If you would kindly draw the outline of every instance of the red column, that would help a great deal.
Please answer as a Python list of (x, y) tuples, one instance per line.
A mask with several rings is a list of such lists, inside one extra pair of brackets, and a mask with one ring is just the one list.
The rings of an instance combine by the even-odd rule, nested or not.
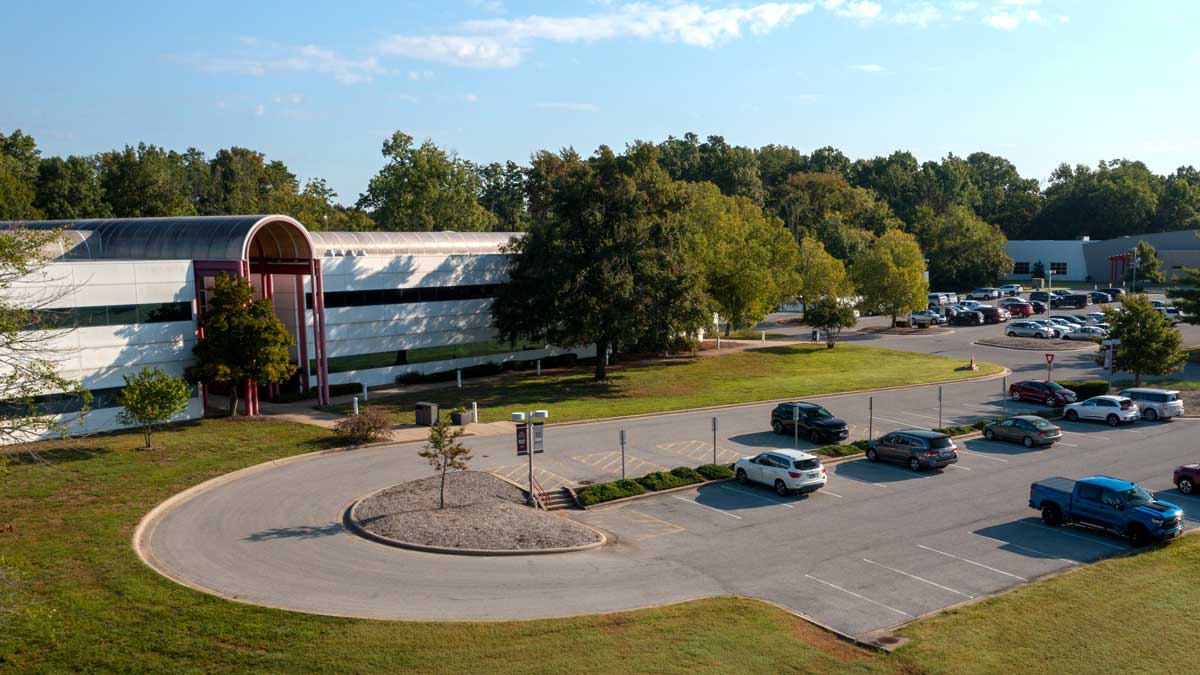
[(298, 352), (302, 387), (306, 393), (310, 387), (309, 372), (309, 367), (307, 355), (307, 310), (305, 305), (304, 282), (304, 276), (300, 274), (294, 275), (296, 291), (297, 314), (299, 347)]
[(320, 346), (318, 360), (320, 395), (321, 405), (328, 405), (330, 401), (327, 356), (326, 328), (323, 293), (323, 277), (320, 260), (314, 260), (315, 275), (314, 292), (314, 299), (318, 328), (318, 332), (315, 336), (315, 340)]

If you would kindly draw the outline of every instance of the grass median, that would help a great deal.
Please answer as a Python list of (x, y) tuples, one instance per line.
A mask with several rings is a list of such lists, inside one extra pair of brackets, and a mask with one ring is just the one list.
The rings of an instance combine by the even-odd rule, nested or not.
[[(1000, 372), (1001, 367), (982, 363), (977, 371), (967, 370), (965, 361), (898, 350), (843, 344), (833, 349), (807, 344), (758, 348), (729, 354), (674, 361), (658, 361), (615, 365), (610, 371), (609, 382), (593, 383), (591, 370), (585, 368), (539, 377), (524, 372), (482, 382), (464, 384), (462, 390), (452, 386), (374, 398), (371, 403), (388, 411), (400, 423), (414, 423), (414, 405), (420, 401), (436, 402), (445, 410), (478, 402), (481, 422), (507, 420), (513, 410), (549, 409), (552, 423), (640, 414), (791, 397), (808, 397), (831, 393), (977, 377)], [(335, 409), (345, 412), (349, 406), (340, 406)]]
[(272, 610), (223, 600), (175, 584), (141, 564), (129, 542), (138, 520), (161, 500), (206, 479), (267, 460), (332, 446), (330, 434), (321, 428), (278, 421), (208, 420), (173, 426), (155, 437), (160, 450), (141, 451), (138, 433), (107, 434), (76, 444), (52, 443), (36, 445), (42, 461), (23, 458), (5, 474), (0, 489), (0, 525), (12, 524), (12, 531), (0, 531), (0, 670), (7, 672), (144, 672), (148, 673), (365, 672), (464, 673), (485, 669), (495, 673), (768, 673), (791, 672), (854, 673), (1062, 673), (1094, 670), (1098, 663), (1111, 672), (1169, 672), (1185, 666), (1200, 624), (1200, 537), (1186, 537), (1167, 546), (1089, 567), (911, 625), (902, 632), (913, 641), (891, 656), (873, 654), (843, 642), (774, 606), (746, 599), (715, 598), (638, 611), (546, 621), (465, 623), (356, 620)]

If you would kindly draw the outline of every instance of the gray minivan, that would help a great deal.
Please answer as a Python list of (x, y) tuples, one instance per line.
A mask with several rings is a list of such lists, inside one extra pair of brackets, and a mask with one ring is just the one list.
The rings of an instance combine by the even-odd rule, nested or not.
[(1128, 398), (1138, 405), (1143, 419), (1151, 421), (1179, 416), (1184, 413), (1184, 406), (1179, 391), (1150, 388), (1130, 388), (1120, 392), (1119, 396)]
[(912, 471), (917, 472), (927, 469), (939, 469), (957, 462), (957, 449), (951, 438), (943, 433), (925, 429), (906, 429), (887, 433), (879, 439), (872, 441), (866, 451), (866, 457), (870, 462), (885, 461), (906, 464)]

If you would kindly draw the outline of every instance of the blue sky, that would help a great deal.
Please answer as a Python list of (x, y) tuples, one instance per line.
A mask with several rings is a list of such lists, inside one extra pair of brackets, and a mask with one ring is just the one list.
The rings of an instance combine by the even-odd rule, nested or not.
[(983, 150), (1007, 156), (1025, 174), (1043, 180), (1059, 162), (1088, 163), (1118, 157), (1140, 158), (1160, 173), (1200, 161), (1200, 137), (1197, 132), (1200, 3), (1182, 1), (1044, 0), (913, 1), (815, 0), (800, 3), (728, 2), (532, 2), (472, 0), (313, 3), (211, 0), (205, 3), (125, 2), (8, 3), (1, 13), (0, 130), (25, 129), (48, 154), (89, 153), (143, 141), (181, 150), (193, 145), (209, 153), (234, 144), (254, 148), (286, 163), (302, 178), (321, 176), (350, 204), (381, 165), (380, 143), (397, 128), (477, 161), (526, 160), (535, 150), (572, 145), (586, 155), (603, 143), (619, 148), (632, 139), (659, 140), (691, 131), (745, 145), (786, 144), (805, 150), (832, 144), (854, 158), (910, 149), (922, 160)]

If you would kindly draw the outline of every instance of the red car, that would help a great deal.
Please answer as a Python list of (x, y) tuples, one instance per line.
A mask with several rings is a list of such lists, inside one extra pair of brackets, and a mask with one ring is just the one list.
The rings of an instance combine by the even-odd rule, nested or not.
[(1031, 316), (1035, 313), (1032, 305), (1028, 303), (1009, 303), (1004, 306), (1004, 309), (1008, 310), (1012, 317), (1020, 317), (1022, 318)]
[(1052, 381), (1022, 381), (1011, 384), (1009, 388), (1009, 396), (1014, 401), (1030, 401), (1045, 405), (1047, 407), (1058, 407), (1075, 402), (1077, 398), (1076, 393)]
[(1174, 483), (1182, 494), (1189, 495), (1193, 494), (1196, 488), (1197, 483), (1200, 483), (1200, 464), (1194, 463), (1181, 466), (1175, 469), (1173, 479)]

